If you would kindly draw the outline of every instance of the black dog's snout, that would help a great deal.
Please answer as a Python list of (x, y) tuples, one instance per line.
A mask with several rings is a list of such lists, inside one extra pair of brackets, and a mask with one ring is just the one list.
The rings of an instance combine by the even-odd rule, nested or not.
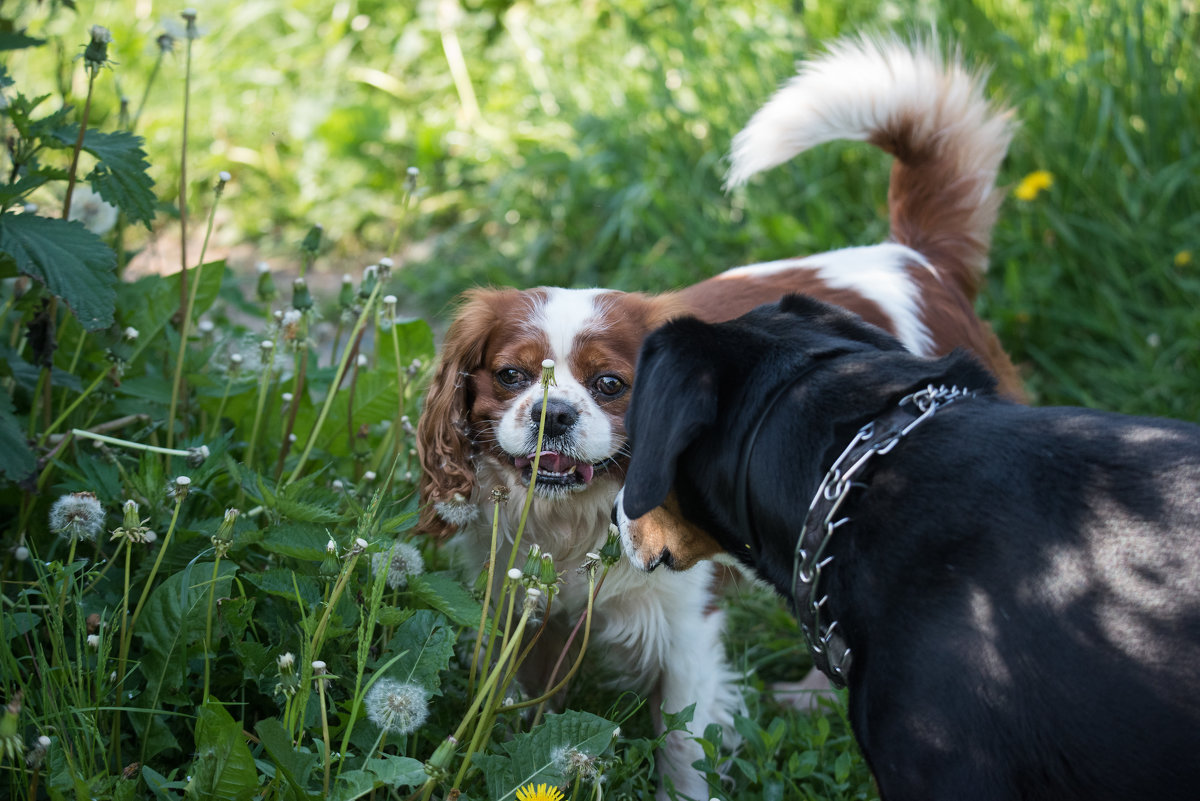
[(611, 522), (613, 526), (619, 526), (618, 511), (618, 502), (613, 504), (610, 511), (610, 516)]
[[(546, 404), (545, 437), (549, 438), (563, 435), (568, 432), (577, 421), (579, 417), (577, 410), (570, 404), (564, 401), (552, 399)], [(533, 404), (531, 411), (531, 418), (534, 425), (538, 425), (541, 419), (543, 403), (539, 400)]]

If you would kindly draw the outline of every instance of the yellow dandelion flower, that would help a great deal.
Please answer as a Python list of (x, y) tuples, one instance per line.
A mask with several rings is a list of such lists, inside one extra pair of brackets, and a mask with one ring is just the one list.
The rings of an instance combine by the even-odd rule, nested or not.
[(1173, 261), (1176, 267), (1184, 267), (1190, 265), (1193, 260), (1193, 253), (1189, 250), (1181, 250), (1175, 254)]
[(1046, 170), (1038, 170), (1027, 175), (1013, 191), (1014, 196), (1023, 201), (1032, 201), (1044, 190), (1049, 189), (1053, 184), (1053, 175)]
[(562, 792), (556, 787), (551, 786), (544, 783), (538, 784), (535, 789), (533, 782), (517, 790), (516, 797), (519, 801), (563, 801), (564, 797)]

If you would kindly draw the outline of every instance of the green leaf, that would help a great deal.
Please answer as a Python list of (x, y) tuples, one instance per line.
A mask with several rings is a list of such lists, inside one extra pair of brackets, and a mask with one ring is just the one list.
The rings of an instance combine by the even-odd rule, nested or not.
[(451, 621), (464, 626), (477, 626), (480, 619), (483, 606), (460, 583), (448, 573), (434, 573), (408, 577), (408, 591), (422, 602), (446, 615)]
[[(142, 223), (149, 229), (154, 218), (157, 199), (153, 191), (154, 182), (148, 174), (149, 164), (146, 159), (142, 138), (127, 131), (105, 133), (89, 128), (84, 135), (82, 149), (95, 157), (99, 161), (87, 179), (104, 200), (120, 208), (129, 220)], [(78, 137), (78, 124), (69, 124), (54, 129), (53, 136), (64, 144), (73, 147)]]
[(187, 645), (203, 634), (210, 586), (218, 597), (227, 596), (233, 575), (237, 572), (237, 566), (225, 561), (219, 564), (216, 586), (212, 588), (212, 562), (197, 562), (169, 577), (151, 593), (143, 610), (135, 634), (143, 640), (142, 671), (146, 679), (146, 708), (157, 708), (159, 698), (178, 689), (187, 678)]
[(389, 676), (407, 682), (417, 683), (434, 693), (440, 693), (440, 672), (446, 669), (453, 654), (455, 633), (440, 614), (427, 610), (421, 610), (402, 623), (393, 636), (386, 650), (380, 655), (379, 663), (385, 662), (397, 653), (404, 653), (387, 672)]
[(564, 749), (573, 749), (592, 757), (602, 755), (612, 743), (617, 724), (587, 712), (571, 711), (558, 715), (549, 715), (543, 724), (499, 746), (499, 753), (474, 756), (474, 762), (486, 776), (489, 796), (496, 801), (504, 801), (514, 796), (517, 790), (531, 783), (545, 783), (555, 786), (564, 786), (569, 782), (555, 758)]
[[(7, 31), (0, 33), (0, 51), (7, 51), (40, 46), (45, 43), (46, 39), (40, 39), (28, 36), (22, 33)], [(4, 74), (1, 70), (0, 74)]]
[[(124, 324), (130, 325), (139, 331), (139, 336), (128, 362), (134, 363), (145, 349), (158, 341), (161, 333), (179, 307), (179, 282), (181, 273), (177, 272), (169, 276), (148, 275), (132, 283), (122, 282), (118, 287), (118, 307), (121, 311)], [(200, 284), (194, 303), (194, 313), (198, 315), (209, 309), (218, 295), (227, 269), (224, 259), (203, 264)], [(194, 274), (194, 269), (188, 272), (189, 292)]]
[(266, 753), (274, 763), (277, 769), (277, 775), (281, 775), (286, 785), (299, 799), (314, 799), (318, 797), (317, 793), (307, 789), (308, 777), (319, 760), (319, 755), (311, 752), (300, 752), (293, 747), (290, 735), (285, 731), (280, 721), (275, 718), (266, 718), (256, 723), (255, 730)]
[(197, 755), (190, 772), (191, 777), (184, 795), (192, 799), (218, 799), (222, 801), (248, 801), (256, 795), (258, 788), (258, 775), (254, 760), (242, 734), (242, 727), (221, 704), (209, 698), (199, 710), (195, 732)]
[(34, 472), (36, 465), (35, 456), (17, 420), (12, 400), (6, 389), (0, 389), (0, 474), (13, 481), (19, 481), (29, 476)]
[(363, 769), (343, 772), (340, 776), (337, 784), (330, 796), (330, 801), (352, 801), (381, 786), (395, 788), (416, 786), (423, 783), (427, 779), (422, 762), (412, 758), (385, 754), (382, 758), (369, 759)]
[(94, 331), (112, 324), (115, 304), (116, 256), (104, 242), (79, 223), (24, 213), (0, 214), (0, 261), (11, 260), (18, 271), (41, 282), (55, 295), (63, 299), (86, 330)]
[(319, 582), (312, 577), (300, 575), (289, 569), (283, 568), (272, 568), (259, 573), (250, 573), (242, 577), (264, 592), (293, 601), (296, 600), (298, 591), (300, 600), (307, 607), (311, 607), (320, 602), (322, 596)]
[(301, 523), (282, 523), (270, 528), (260, 544), (264, 549), (273, 553), (318, 563), (323, 559), (330, 536), (328, 529), (321, 525)]

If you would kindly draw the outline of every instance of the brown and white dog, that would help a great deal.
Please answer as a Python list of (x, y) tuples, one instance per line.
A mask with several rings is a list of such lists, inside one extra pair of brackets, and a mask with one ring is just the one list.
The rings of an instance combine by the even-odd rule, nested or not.
[[(490, 544), (494, 487), (508, 490), (508, 502), (500, 508), (500, 541), (511, 548), (528, 487), (543, 403), (539, 378), (544, 360), (554, 360), (556, 384), (550, 387), (538, 474), (523, 541), (553, 554), (560, 569), (578, 564), (604, 543), (610, 529), (610, 514), (628, 463), (623, 417), (636, 383), (633, 367), (647, 332), (684, 313), (720, 322), (787, 293), (804, 293), (849, 309), (894, 335), (914, 353), (933, 356), (961, 346), (974, 352), (998, 377), (1003, 392), (1020, 395), (1017, 373), (987, 325), (977, 318), (972, 307), (986, 267), (990, 234), (1002, 196), (993, 186), (1012, 133), (1010, 114), (985, 101), (981, 77), (926, 45), (909, 46), (894, 40), (842, 40), (811, 61), (756, 114), (734, 144), (728, 181), (731, 187), (818, 144), (840, 139), (867, 141), (895, 156), (889, 194), (890, 242), (737, 268), (679, 291), (653, 295), (597, 289), (472, 289), (465, 294), (448, 333), (418, 428), (423, 532), (453, 535), (483, 564)], [(696, 703), (690, 731), (699, 736), (710, 722), (729, 727), (740, 698), (723, 654), (721, 613), (712, 611), (713, 570), (708, 562), (689, 572), (647, 574), (620, 562), (611, 570), (596, 609), (593, 644), (628, 687), (649, 692), (656, 707), (672, 713)], [(707, 799), (711, 791), (690, 764), (703, 755), (696, 743), (677, 731), (661, 756), (662, 773), (687, 796)], [(584, 607), (587, 584), (569, 574), (548, 626), (575, 619)]]

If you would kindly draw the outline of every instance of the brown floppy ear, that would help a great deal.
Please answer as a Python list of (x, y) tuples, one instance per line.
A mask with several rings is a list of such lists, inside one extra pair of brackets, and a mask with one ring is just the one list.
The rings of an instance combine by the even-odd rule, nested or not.
[(419, 483), (421, 507), (418, 530), (437, 536), (448, 536), (472, 517), (473, 508), (468, 503), (475, 483), (469, 418), (472, 401), (471, 374), (481, 366), (489, 337), (497, 320), (497, 298), (504, 290), (477, 289), (468, 291), (446, 335), (439, 363), (426, 396), (416, 433), (417, 449), (422, 471)]

